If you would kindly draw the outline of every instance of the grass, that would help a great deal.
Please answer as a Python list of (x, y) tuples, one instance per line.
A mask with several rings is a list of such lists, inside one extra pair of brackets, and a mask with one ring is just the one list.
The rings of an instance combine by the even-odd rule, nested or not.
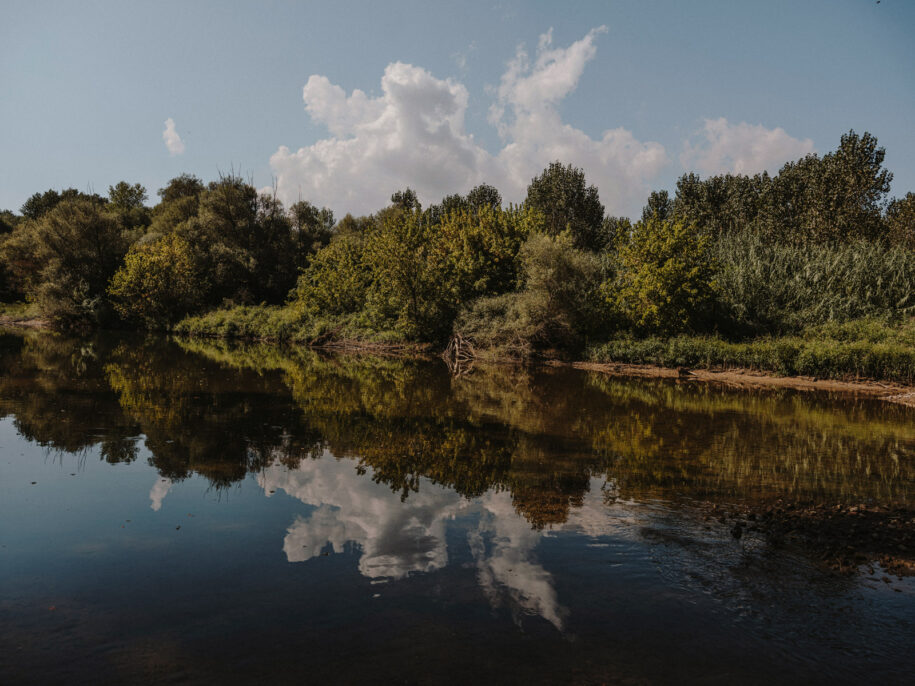
[(240, 306), (232, 308), (215, 310), (201, 315), (187, 317), (178, 322), (172, 330), (175, 334), (194, 337), (256, 340), (260, 341), (300, 343), (314, 345), (350, 344), (385, 345), (400, 345), (404, 343), (402, 335), (393, 331), (376, 331), (368, 327), (355, 316), (304, 318), (288, 306)]
[(744, 342), (733, 342), (714, 337), (680, 336), (669, 338), (618, 338), (590, 347), (587, 358), (596, 362), (615, 362), (637, 364), (651, 364), (668, 367), (684, 366), (699, 368), (743, 368), (780, 374), (839, 379), (860, 378), (893, 381), (906, 384), (915, 384), (915, 318), (895, 325), (877, 320), (859, 320), (841, 324), (828, 324), (810, 328), (800, 336), (760, 338)]

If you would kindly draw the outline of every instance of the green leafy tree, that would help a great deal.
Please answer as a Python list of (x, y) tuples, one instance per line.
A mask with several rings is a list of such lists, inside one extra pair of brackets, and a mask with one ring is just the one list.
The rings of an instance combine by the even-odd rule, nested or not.
[(685, 222), (697, 224), (716, 236), (750, 229), (776, 241), (795, 244), (826, 242), (847, 242), (859, 239), (873, 240), (883, 236), (886, 227), (883, 216), (892, 175), (882, 167), (886, 151), (877, 145), (877, 139), (869, 133), (859, 135), (852, 131), (842, 136), (838, 149), (821, 157), (811, 154), (783, 166), (776, 177), (763, 173), (752, 177), (728, 174), (701, 179), (696, 174), (686, 174), (677, 182), (677, 193), (673, 209), (674, 215)]
[(145, 327), (155, 329), (167, 327), (182, 317), (193, 312), (200, 307), (206, 286), (197, 256), (191, 245), (183, 238), (172, 233), (154, 242), (132, 246), (125, 257), (124, 263), (112, 278), (108, 291), (116, 311), (126, 319), (142, 323)]
[(660, 191), (652, 191), (649, 196), (647, 203), (642, 212), (642, 220), (645, 221), (654, 218), (665, 220), (670, 218), (673, 212), (673, 203), (665, 189)]
[(426, 211), (428, 221), (434, 224), (440, 223), (449, 214), (462, 211), (468, 211), (475, 213), (485, 208), (494, 209), (501, 209), (502, 197), (498, 190), (493, 186), (486, 184), (482, 184), (475, 187), (465, 196), (454, 194), (444, 197), (440, 203), (431, 205)]
[(546, 233), (554, 236), (566, 230), (570, 232), (576, 247), (593, 250), (601, 248), (601, 228), (604, 217), (604, 208), (599, 199), (597, 188), (592, 185), (587, 185), (583, 171), (570, 165), (564, 166), (559, 162), (554, 162), (539, 176), (534, 178), (528, 188), (525, 206), (539, 212), (544, 217)]
[(335, 223), (333, 212), (328, 208), (319, 208), (307, 201), (298, 201), (289, 208), (289, 216), (294, 234), (300, 266), (304, 267), (307, 262), (309, 256), (329, 243), (332, 236)]
[(896, 244), (915, 250), (915, 193), (910, 192), (903, 198), (893, 200), (888, 206), (886, 214), (887, 233), (889, 240)]
[(151, 223), (151, 212), (145, 205), (147, 198), (146, 189), (139, 183), (131, 185), (124, 181), (120, 181), (114, 186), (109, 186), (108, 206), (119, 218), (123, 227), (129, 230), (137, 230), (136, 238), (140, 237), (142, 230)]
[(619, 252), (619, 272), (614, 286), (607, 285), (605, 292), (637, 330), (648, 332), (675, 333), (693, 328), (697, 320), (712, 303), (714, 294), (714, 270), (711, 259), (709, 237), (695, 225), (678, 220), (670, 221), (653, 218), (636, 224), (629, 241), (622, 245)]
[(61, 202), (67, 200), (83, 199), (104, 204), (105, 199), (96, 194), (85, 194), (73, 188), (69, 188), (59, 192), (51, 188), (43, 193), (36, 193), (29, 197), (20, 209), (22, 216), (28, 219), (39, 219), (53, 209)]
[(197, 198), (203, 193), (206, 188), (205, 184), (196, 176), (185, 173), (170, 180), (164, 188), (158, 190), (157, 194), (160, 198), (162, 203), (169, 203), (182, 198)]
[(128, 248), (128, 242), (115, 215), (107, 211), (101, 203), (84, 197), (60, 202), (36, 222), (26, 222), (23, 226), (23, 233), (31, 245), (31, 256), (24, 250), (24, 259), (35, 265), (37, 274), (26, 280), (30, 296), (38, 305), (41, 312), (63, 327), (102, 323), (107, 320), (110, 312), (106, 291), (109, 280), (117, 270)]
[(393, 206), (402, 210), (409, 212), (421, 210), (421, 205), (418, 199), (416, 192), (409, 187), (404, 190), (393, 193), (391, 197), (391, 202)]

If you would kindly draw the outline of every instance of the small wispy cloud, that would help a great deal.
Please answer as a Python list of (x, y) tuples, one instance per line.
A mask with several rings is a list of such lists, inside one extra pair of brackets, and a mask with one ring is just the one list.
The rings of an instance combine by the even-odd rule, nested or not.
[(171, 156), (182, 155), (185, 151), (185, 145), (180, 136), (177, 132), (175, 122), (170, 116), (165, 122), (165, 128), (162, 134), (162, 138)]

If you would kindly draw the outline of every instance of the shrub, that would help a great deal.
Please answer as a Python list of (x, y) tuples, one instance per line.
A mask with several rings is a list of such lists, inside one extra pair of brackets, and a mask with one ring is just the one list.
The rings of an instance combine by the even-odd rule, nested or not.
[(664, 220), (654, 216), (636, 224), (628, 241), (624, 241), (620, 247), (618, 260), (619, 272), (614, 284), (605, 286), (606, 297), (617, 305), (622, 313), (638, 331), (668, 333), (694, 329), (699, 321), (706, 317), (713, 301), (714, 287), (714, 271), (709, 238), (695, 225), (677, 221)]
[(106, 291), (109, 280), (117, 269), (128, 247), (128, 241), (116, 216), (106, 210), (100, 201), (83, 197), (62, 200), (37, 219), (22, 222), (3, 245), (15, 284), (23, 289), (42, 314), (63, 328), (103, 323), (109, 318), (110, 310)]
[(518, 291), (493, 297), (479, 298), (462, 311), (455, 323), (455, 331), (479, 346), (518, 356), (527, 356), (537, 349), (552, 348), (570, 349), (582, 343), (586, 337), (606, 323), (606, 312), (599, 297), (600, 269), (598, 259), (592, 254), (575, 248), (570, 233), (564, 232), (556, 237), (533, 233), (522, 246), (519, 255), (522, 271), (521, 286)]
[(123, 266), (115, 273), (108, 290), (116, 310), (124, 318), (142, 323), (147, 328), (167, 328), (171, 323), (193, 311), (201, 305), (206, 288), (197, 256), (189, 243), (178, 235), (172, 234), (153, 242), (133, 246), (127, 254)]

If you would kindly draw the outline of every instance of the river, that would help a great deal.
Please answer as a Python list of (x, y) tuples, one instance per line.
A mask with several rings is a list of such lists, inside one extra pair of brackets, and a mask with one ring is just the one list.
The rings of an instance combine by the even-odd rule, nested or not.
[[(915, 476), (915, 409), (844, 395), (777, 390), (734, 390), (683, 380), (628, 379), (572, 369), (482, 365), (455, 377), (441, 361), (324, 354), (308, 349), (109, 335), (76, 340), (44, 333), (0, 334), (0, 683), (657, 683), (910, 683), (915, 665), (915, 578), (887, 572), (876, 549), (848, 550), (857, 570), (839, 569), (815, 537), (775, 539), (748, 514), (798, 506), (883, 508), (894, 531), (912, 532)], [(912, 550), (896, 540), (895, 554), (911, 560)]]

